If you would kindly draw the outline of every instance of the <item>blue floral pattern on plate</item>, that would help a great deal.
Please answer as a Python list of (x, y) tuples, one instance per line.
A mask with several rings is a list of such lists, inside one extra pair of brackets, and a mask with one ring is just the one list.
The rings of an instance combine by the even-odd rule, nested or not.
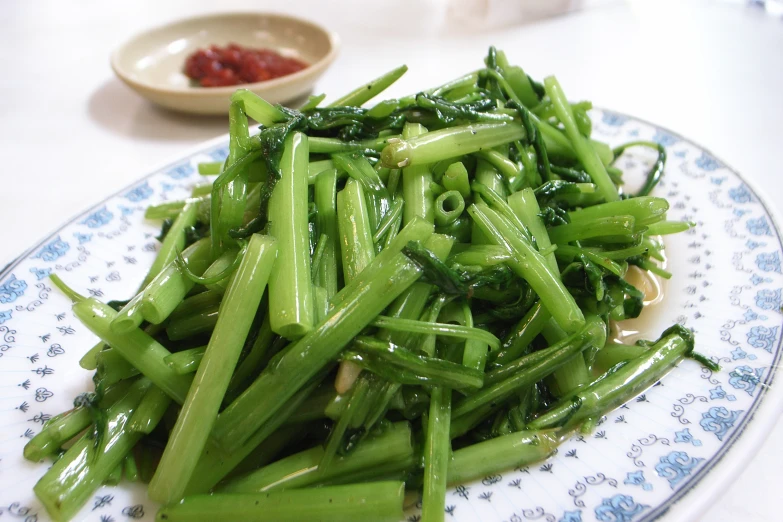
[[(655, 193), (670, 199), (669, 219), (697, 221), (697, 227), (683, 234), (666, 238), (670, 269), (674, 274), (667, 288), (665, 306), (645, 311), (646, 337), (655, 338), (674, 321), (695, 331), (698, 350), (719, 360), (723, 370), (714, 373), (689, 360), (683, 362), (655, 386), (599, 420), (592, 434), (574, 434), (546, 463), (500, 472), (471, 484), (458, 485), (447, 493), (447, 521), (521, 522), (540, 519), (548, 522), (631, 521), (653, 520), (667, 513), (672, 504), (686, 495), (703, 495), (697, 484), (736, 441), (766, 395), (781, 353), (783, 274), (780, 235), (762, 201), (742, 179), (711, 154), (674, 133), (616, 112), (593, 111), (594, 135), (614, 145), (633, 140), (656, 140), (669, 148), (666, 174)], [(198, 162), (225, 160), (226, 139), (205, 145), (202, 150), (165, 167), (91, 209), (21, 256), (0, 275), (0, 441), (0, 515), (31, 522), (49, 520), (31, 488), (49, 464), (25, 462), (21, 455), (25, 442), (39, 431), (44, 420), (70, 407), (76, 394), (91, 388), (91, 372), (79, 370), (78, 359), (96, 340), (71, 314), (68, 300), (48, 284), (47, 275), (57, 272), (78, 291), (106, 299), (125, 299), (133, 293), (156, 255), (158, 224), (143, 220), (144, 206), (187, 197), (199, 178), (195, 175)], [(75, 520), (153, 520), (156, 506), (146, 498), (145, 486), (137, 484), (100, 488)], [(618, 163), (629, 179), (639, 178), (655, 158), (633, 148)], [(406, 513), (406, 521), (417, 521), (420, 513), (414, 505)]]

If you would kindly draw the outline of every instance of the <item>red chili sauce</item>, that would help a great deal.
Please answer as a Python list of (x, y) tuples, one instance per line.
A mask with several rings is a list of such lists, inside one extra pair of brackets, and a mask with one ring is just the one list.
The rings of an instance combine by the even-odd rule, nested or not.
[(272, 50), (247, 48), (232, 43), (225, 47), (211, 46), (207, 49), (200, 49), (189, 55), (185, 63), (185, 74), (203, 87), (214, 87), (227, 86), (264, 81), (288, 75), (306, 68), (309, 65), (297, 59), (285, 57)]

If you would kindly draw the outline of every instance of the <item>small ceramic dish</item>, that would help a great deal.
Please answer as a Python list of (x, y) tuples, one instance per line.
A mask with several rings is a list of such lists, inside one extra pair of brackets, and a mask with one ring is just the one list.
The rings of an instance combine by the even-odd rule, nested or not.
[[(306, 94), (335, 58), (339, 47), (338, 35), (311, 22), (286, 15), (250, 12), (207, 15), (174, 22), (167, 25), (149, 30), (134, 37), (115, 50), (111, 57), (112, 68), (121, 80), (137, 92), (158, 105), (179, 111), (200, 114), (226, 114), (231, 94), (239, 87), (251, 90), (271, 103), (283, 103)], [(183, 72), (185, 60), (194, 51), (214, 45), (224, 46), (233, 42), (246, 47), (272, 49), (285, 56), (296, 58), (310, 64), (307, 68), (289, 75), (261, 82), (223, 87), (208, 87), (192, 86), (190, 80)]]

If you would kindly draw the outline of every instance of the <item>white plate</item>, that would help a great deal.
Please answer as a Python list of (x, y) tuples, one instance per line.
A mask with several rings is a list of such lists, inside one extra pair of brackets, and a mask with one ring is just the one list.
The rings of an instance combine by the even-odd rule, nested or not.
[[(721, 358), (722, 370), (716, 374), (686, 360), (658, 385), (604, 417), (594, 433), (566, 441), (551, 460), (529, 468), (506, 471), (448, 491), (448, 520), (498, 522), (541, 520), (548, 522), (666, 520), (691, 520), (751, 456), (776, 416), (783, 394), (783, 388), (770, 387), (781, 353), (783, 285), (781, 240), (770, 213), (753, 190), (736, 173), (700, 147), (668, 131), (630, 117), (606, 111), (593, 112), (595, 136), (614, 144), (645, 138), (666, 145), (669, 155), (665, 176), (655, 193), (670, 200), (669, 219), (697, 221), (695, 230), (666, 239), (670, 270), (675, 274), (668, 286), (665, 303), (647, 321), (648, 337), (654, 337), (675, 321), (695, 330), (698, 351)], [(27, 522), (49, 520), (31, 488), (49, 465), (27, 463), (21, 456), (24, 443), (39, 430), (46, 418), (67, 409), (75, 396), (91, 387), (91, 373), (78, 368), (78, 359), (96, 340), (71, 314), (68, 300), (50, 287), (45, 274), (55, 271), (79, 291), (105, 299), (127, 298), (139, 284), (156, 253), (159, 224), (142, 219), (146, 205), (185, 197), (198, 180), (195, 164), (224, 158), (227, 140), (224, 136), (152, 174), (61, 227), (54, 234), (22, 255), (0, 274), (0, 515)], [(141, 484), (101, 488), (75, 519), (92, 521), (153, 520), (156, 508), (147, 498)], [(645, 171), (651, 156), (633, 150), (618, 163), (630, 177)], [(415, 508), (405, 515), (410, 522), (418, 520)]]

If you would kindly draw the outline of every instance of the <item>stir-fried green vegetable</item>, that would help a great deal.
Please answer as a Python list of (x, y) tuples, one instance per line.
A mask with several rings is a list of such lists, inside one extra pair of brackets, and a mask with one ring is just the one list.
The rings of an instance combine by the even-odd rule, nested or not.
[[(631, 399), (688, 355), (711, 367), (713, 362), (693, 351), (693, 334), (678, 325), (668, 328), (657, 341), (627, 347), (606, 341), (611, 323), (641, 315), (646, 295), (626, 280), (629, 265), (666, 278), (660, 244), (651, 237), (686, 231), (692, 224), (666, 221), (667, 200), (649, 195), (663, 174), (666, 152), (660, 145), (637, 141), (613, 149), (591, 139), (590, 102), (570, 103), (554, 76), (537, 83), (493, 48), (481, 69), (433, 89), (363, 107), (408, 70), (402, 66), (320, 108), (324, 96), (313, 97), (300, 111), (272, 105), (243, 89), (233, 94), (229, 118), (229, 152), (225, 162), (200, 165), (199, 173), (218, 176), (209, 184), (195, 187), (191, 198), (148, 208), (146, 217), (165, 220), (160, 251), (136, 297), (111, 305), (80, 296), (54, 274), (51, 281), (74, 301), (73, 312), (101, 340), (80, 362), (95, 371), (96, 392), (78, 397), (73, 409), (51, 419), (25, 447), (25, 458), (38, 461), (65, 450), (34, 488), (52, 518), (69, 520), (100, 485), (117, 483), (121, 476), (149, 482), (149, 497), (164, 504), (157, 520), (213, 520), (227, 517), (246, 520), (400, 520), (405, 488), (423, 490), (423, 522), (444, 521), (447, 486), (549, 457), (572, 429), (589, 429), (593, 419)], [(614, 159), (628, 147), (653, 147), (660, 153), (639, 194), (624, 194)], [(249, 118), (261, 125), (251, 131)]]

